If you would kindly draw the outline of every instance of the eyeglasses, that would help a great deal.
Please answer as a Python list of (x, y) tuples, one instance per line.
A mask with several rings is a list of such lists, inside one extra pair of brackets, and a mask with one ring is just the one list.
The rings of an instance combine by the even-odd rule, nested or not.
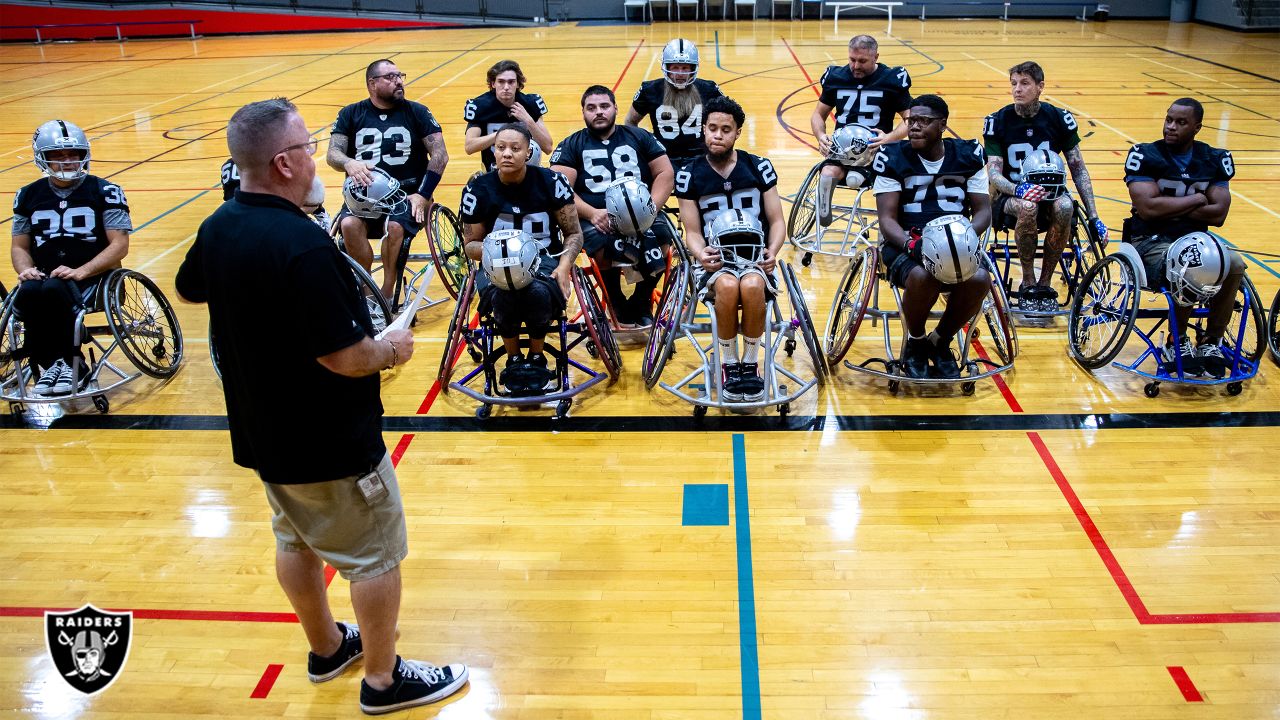
[(280, 150), (277, 153), (273, 154), (273, 157), (280, 154), (286, 153), (292, 150), (299, 149), (304, 149), (308, 155), (314, 155), (318, 148), (319, 140), (313, 139), (306, 142), (292, 145), (291, 145)]
[(941, 119), (940, 117), (917, 115), (913, 114), (905, 120), (909, 126), (915, 125), (924, 126)]
[(408, 77), (404, 72), (392, 72), (374, 76), (369, 79), (374, 80), (387, 79), (394, 82), (395, 80), (403, 81)]

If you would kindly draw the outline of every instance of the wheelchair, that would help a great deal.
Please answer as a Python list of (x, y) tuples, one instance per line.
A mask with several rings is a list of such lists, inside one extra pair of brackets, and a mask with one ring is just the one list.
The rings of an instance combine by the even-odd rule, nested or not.
[(1268, 330), (1267, 334), (1268, 342), (1268, 349), (1273, 362), (1280, 366), (1280, 290), (1278, 290), (1272, 301), (1268, 315)]
[[(588, 257), (588, 264), (584, 271), (587, 284), (601, 301), (611, 329), (619, 342), (642, 344), (647, 340), (648, 328), (640, 329), (622, 326), (604, 288), (604, 270), (594, 258)], [(682, 236), (674, 220), (670, 209), (664, 208), (665, 213), (660, 213), (657, 222), (668, 222), (674, 241), (666, 250), (664, 258), (665, 264), (663, 280), (654, 291), (651, 301), (651, 308), (655, 314), (666, 286), (672, 276), (673, 268), (680, 264), (687, 264), (689, 260), (688, 251), (683, 245)], [(615, 263), (611, 267), (625, 271), (630, 265)], [(581, 317), (576, 317), (572, 320), (577, 321)], [(675, 214), (678, 219), (678, 210)]]
[[(581, 267), (575, 266), (572, 273), (572, 287), (578, 306), (577, 319), (570, 321), (568, 311), (551, 327), (544, 344), (544, 354), (554, 359), (555, 387), (542, 394), (524, 396), (512, 394), (500, 384), (497, 362), (507, 355), (490, 315), (476, 315), (472, 307), (478, 303), (477, 270), (471, 270), (461, 286), (456, 307), (449, 324), (437, 378), (441, 391), (455, 390), (481, 403), (475, 410), (478, 419), (490, 418), (494, 406), (534, 406), (555, 403), (555, 419), (566, 418), (576, 395), (606, 380), (611, 383), (618, 378), (623, 368), (621, 355), (600, 298)], [(465, 350), (476, 366), (456, 381), (452, 380), (457, 362)], [(570, 356), (580, 345), (590, 357), (601, 362), (604, 371), (596, 371)], [(574, 371), (586, 377), (580, 383), (573, 380)], [(528, 348), (529, 340), (522, 336), (521, 347)]]
[[(781, 260), (777, 264), (790, 305), (791, 315), (784, 317), (777, 297), (767, 298), (765, 329), (760, 352), (761, 372), (765, 385), (765, 397), (759, 401), (730, 402), (722, 399), (719, 351), (717, 345), (717, 320), (710, 306), (714, 288), (700, 286), (700, 275), (693, 270), (693, 262), (683, 262), (674, 267), (664, 290), (645, 351), (642, 376), (649, 390), (656, 385), (692, 405), (694, 418), (703, 419), (711, 407), (742, 413), (776, 406), (781, 417), (789, 414), (792, 402), (814, 387), (825, 384), (828, 370), (803, 293), (793, 268)], [(686, 339), (700, 362), (698, 366), (673, 384), (660, 381), (664, 369), (675, 351), (678, 339)], [(797, 346), (797, 334), (806, 346), (814, 373), (813, 379), (805, 380), (776, 360), (780, 349), (791, 358)], [(705, 323), (698, 320), (699, 304), (707, 309), (708, 319)], [(784, 381), (794, 383), (791, 390)]]
[(855, 194), (850, 204), (836, 203), (837, 194), (833, 191), (830, 226), (823, 228), (817, 220), (818, 181), (823, 166), (831, 162), (824, 160), (817, 163), (806, 176), (794, 198), (788, 218), (787, 233), (789, 241), (802, 254), (800, 263), (806, 267), (810, 265), (815, 254), (836, 257), (850, 257), (857, 251), (859, 244), (871, 241), (878, 224), (874, 195), (869, 183), (855, 190), (842, 183), (835, 184), (834, 190), (842, 189)]
[[(107, 394), (144, 375), (163, 380), (173, 377), (182, 363), (184, 346), (179, 323), (173, 308), (163, 293), (152, 280), (136, 271), (118, 268), (83, 287), (80, 307), (76, 310), (74, 336), (87, 351), (87, 382), (81, 374), (81, 363), (73, 363), (73, 388), (72, 393), (54, 396), (37, 396), (32, 391), (38, 375), (25, 347), (23, 320), (13, 305), (21, 286), (6, 294), (0, 306), (0, 400), (8, 401), (12, 415), (22, 416), (28, 404), (49, 404), (89, 399), (100, 413), (109, 413), (110, 405)], [(118, 348), (131, 367), (122, 367), (114, 357)]]
[[(1058, 291), (1059, 309), (1053, 312), (1024, 310), (1019, 302), (1011, 307), (1014, 319), (1024, 325), (1044, 327), (1053, 323), (1055, 318), (1068, 316), (1071, 301), (1086, 271), (1102, 259), (1105, 245), (1098, 237), (1096, 230), (1088, 220), (1084, 207), (1077, 201), (1073, 201), (1073, 214), (1070, 226), (1070, 235), (1062, 253), (1055, 276), (1055, 284)], [(1002, 284), (1006, 296), (1016, 301), (1020, 299), (1017, 287), (1021, 285), (1021, 268), (1014, 231), (1011, 227), (1005, 230), (992, 231), (986, 250)], [(1043, 231), (1036, 250), (1036, 258), (1043, 260)]]
[[(1144, 394), (1151, 399), (1159, 395), (1161, 383), (1201, 386), (1225, 385), (1227, 394), (1233, 396), (1242, 393), (1243, 383), (1258, 374), (1260, 356), (1267, 350), (1266, 322), (1263, 316), (1262, 300), (1247, 273), (1243, 279), (1224, 338), (1230, 369), (1223, 378), (1185, 376), (1179, 357), (1172, 372), (1161, 363), (1159, 336), (1168, 333), (1175, 348), (1180, 341), (1175, 314), (1175, 301), (1167, 290), (1150, 290), (1139, 251), (1130, 244), (1120, 242), (1114, 250), (1086, 272), (1072, 300), (1068, 324), (1069, 353), (1073, 360), (1090, 372), (1108, 365), (1145, 379)], [(1190, 323), (1197, 336), (1205, 333), (1209, 311), (1202, 303), (1193, 310)], [(1115, 360), (1135, 332), (1142, 342), (1136, 358), (1126, 363)], [(1148, 327), (1138, 327), (1138, 319), (1153, 321)], [(1151, 294), (1144, 300), (1143, 291)]]
[[(904, 382), (931, 385), (958, 385), (965, 396), (975, 393), (977, 381), (1005, 373), (1011, 369), (1019, 351), (1018, 341), (1004, 285), (999, 279), (989, 255), (981, 254), (982, 265), (992, 278), (991, 289), (976, 315), (956, 335), (961, 374), (959, 378), (907, 378), (901, 370), (900, 352), (907, 338), (905, 319), (901, 315), (902, 290), (888, 282), (881, 260), (879, 246), (863, 242), (851, 259), (848, 268), (839, 282), (828, 317), (823, 346), (827, 361), (834, 370), (842, 360), (846, 368), (888, 380), (888, 391), (898, 395)], [(881, 325), (885, 357), (872, 357), (857, 363), (845, 360), (863, 324), (869, 318), (872, 326)], [(880, 279), (889, 285), (895, 304), (892, 310), (880, 309)], [(988, 355), (979, 340), (985, 333), (991, 344), (994, 357)], [(900, 321), (901, 336), (895, 340), (891, 328), (894, 318)], [(935, 309), (929, 317), (937, 320), (943, 314)]]

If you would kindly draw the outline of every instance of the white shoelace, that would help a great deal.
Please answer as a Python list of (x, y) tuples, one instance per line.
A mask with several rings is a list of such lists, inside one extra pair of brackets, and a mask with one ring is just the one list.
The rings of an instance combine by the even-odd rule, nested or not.
[(446, 682), (446, 677), (441, 669), (429, 663), (418, 661), (401, 659), (400, 673), (407, 679), (417, 679), (432, 684), (438, 684)]
[(359, 635), (358, 625), (354, 624), (344, 624), (344, 631), (345, 639), (348, 640), (353, 639)]
[(1210, 357), (1218, 359), (1225, 359), (1225, 356), (1220, 347), (1216, 344), (1207, 344), (1200, 346), (1198, 354), (1202, 357)]

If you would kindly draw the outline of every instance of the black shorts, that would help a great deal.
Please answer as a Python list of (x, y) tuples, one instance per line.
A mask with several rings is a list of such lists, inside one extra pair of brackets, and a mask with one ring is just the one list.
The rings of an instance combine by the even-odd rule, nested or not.
[(646, 277), (660, 277), (665, 270), (666, 261), (664, 248), (669, 247), (675, 238), (669, 220), (665, 218), (665, 214), (661, 212), (651, 228), (640, 236), (637, 243), (630, 238), (601, 233), (591, 222), (580, 222), (584, 238), (584, 251), (592, 257), (602, 254), (604, 258), (616, 264), (629, 264)]
[[(335, 222), (339, 228), (344, 217), (351, 216), (363, 221), (366, 227), (369, 240), (380, 239), (386, 235), (386, 227), (387, 215), (377, 219), (361, 218), (355, 215), (344, 205)], [(405, 239), (411, 239), (420, 231), (422, 226), (413, 219), (412, 212), (406, 201), (406, 208), (404, 212), (391, 215), (390, 220), (399, 224), (404, 230)]]
[[(1014, 229), (1017, 221), (1016, 216), (1006, 213), (1006, 207), (1012, 196), (998, 193), (992, 204), (993, 222), (993, 230), (1000, 232), (1010, 231)], [(1052, 227), (1053, 217), (1053, 206), (1055, 201), (1045, 201), (1037, 203), (1036, 227), (1038, 232), (1046, 232)]]
[(508, 338), (518, 336), (522, 325), (526, 327), (529, 335), (535, 338), (544, 337), (553, 323), (565, 314), (567, 302), (557, 281), (549, 275), (537, 274), (529, 285), (519, 290), (508, 291), (491, 284), (481, 290), (479, 311), (481, 315), (492, 315), (495, 329), (501, 337)]
[(886, 278), (894, 285), (900, 288), (905, 288), (907, 279), (911, 272), (917, 267), (923, 268), (922, 264), (907, 253), (890, 244), (886, 241), (881, 246), (881, 258), (886, 271)]

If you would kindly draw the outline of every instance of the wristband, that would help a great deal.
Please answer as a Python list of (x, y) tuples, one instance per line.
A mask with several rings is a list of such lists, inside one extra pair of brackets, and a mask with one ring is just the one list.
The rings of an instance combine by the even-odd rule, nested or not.
[(418, 189), (418, 193), (425, 198), (431, 198), (434, 192), (442, 178), (441, 174), (431, 170), (427, 170), (423, 179)]

